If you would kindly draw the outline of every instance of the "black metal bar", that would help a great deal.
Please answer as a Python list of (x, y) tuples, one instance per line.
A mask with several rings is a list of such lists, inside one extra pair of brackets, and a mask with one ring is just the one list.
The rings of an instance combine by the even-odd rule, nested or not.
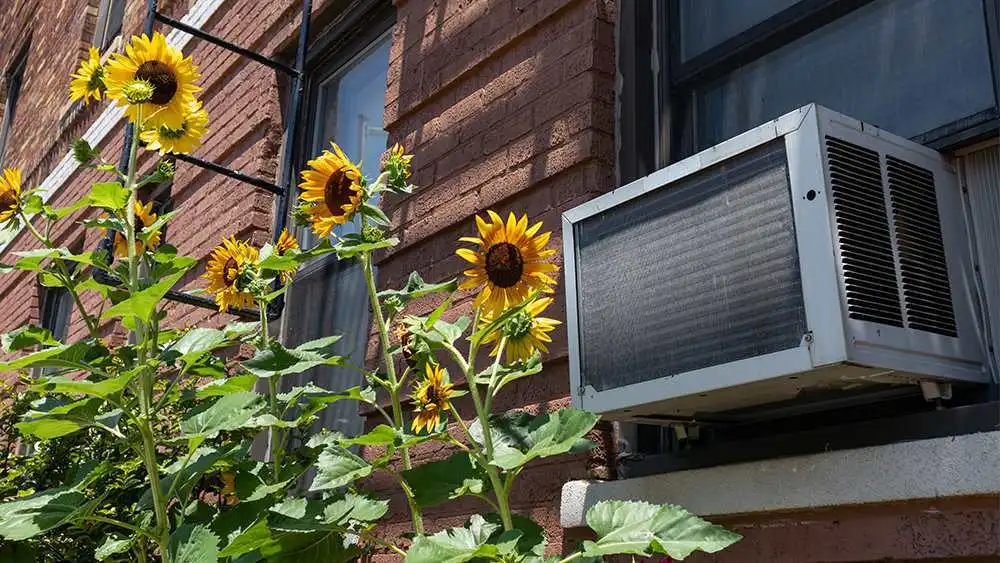
[(300, 75), (299, 71), (275, 60), (217, 37), (204, 31), (158, 12), (155, 12), (155, 18), (159, 21), (174, 28), (187, 33), (260, 63), (293, 76)]
[[(196, 306), (208, 309), (217, 309), (218, 306), (213, 299), (176, 290), (170, 290), (165, 297), (173, 301)], [(254, 309), (228, 307), (227, 313), (246, 319), (255, 320), (259, 319), (259, 310)]]
[(186, 154), (174, 154), (177, 159), (212, 171), (223, 175), (271, 192), (279, 196), (283, 194), (285, 190), (279, 186), (273, 183), (258, 177), (252, 176), (194, 156)]

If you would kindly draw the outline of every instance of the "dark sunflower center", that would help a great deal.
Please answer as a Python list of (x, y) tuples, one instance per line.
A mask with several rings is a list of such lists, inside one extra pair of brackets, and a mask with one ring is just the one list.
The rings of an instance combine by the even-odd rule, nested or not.
[(432, 404), (436, 406), (440, 406), (440, 396), (438, 388), (434, 385), (430, 385), (427, 390), (426, 397), (428, 405)]
[(324, 191), (324, 201), (328, 209), (335, 214), (343, 212), (342, 206), (351, 203), (351, 197), (354, 193), (351, 180), (343, 170), (337, 170), (328, 178)]
[(521, 252), (515, 245), (508, 242), (503, 242), (492, 245), (487, 251), (485, 257), (485, 270), (488, 278), (496, 286), (504, 288), (515, 286), (521, 279), (524, 268), (524, 262)]
[(177, 92), (178, 86), (177, 80), (173, 72), (167, 65), (162, 62), (153, 60), (145, 62), (138, 68), (135, 74), (135, 78), (147, 81), (153, 86), (154, 92), (150, 100), (151, 104), (164, 105), (169, 103)]
[(4, 212), (16, 209), (18, 201), (15, 195), (11, 191), (8, 191), (0, 193), (0, 212)]
[(223, 279), (227, 286), (231, 286), (235, 283), (239, 276), (239, 265), (233, 258), (229, 258), (224, 265), (223, 270)]

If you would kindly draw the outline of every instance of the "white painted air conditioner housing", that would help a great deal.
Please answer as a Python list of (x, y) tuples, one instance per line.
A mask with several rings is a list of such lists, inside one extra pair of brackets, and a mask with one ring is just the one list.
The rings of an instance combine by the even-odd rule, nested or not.
[(851, 396), (926, 381), (979, 384), (987, 381), (973, 307), (974, 292), (967, 232), (956, 174), (947, 158), (933, 150), (816, 105), (811, 104), (568, 211), (563, 216), (571, 386), (574, 404), (612, 419), (668, 421), (711, 414), (736, 416), (764, 405)]

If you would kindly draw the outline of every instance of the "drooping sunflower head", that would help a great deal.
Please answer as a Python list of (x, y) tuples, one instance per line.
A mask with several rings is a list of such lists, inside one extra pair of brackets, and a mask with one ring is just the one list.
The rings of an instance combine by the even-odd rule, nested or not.
[(0, 179), (0, 223), (5, 222), (12, 218), (17, 212), (21, 205), (21, 173), (19, 169), (13, 168), (5, 168)]
[(518, 219), (511, 213), (506, 222), (496, 212), (487, 211), (490, 223), (476, 215), (479, 237), (462, 237), (459, 241), (477, 244), (478, 248), (460, 248), (455, 252), (473, 265), (463, 273), (468, 277), (459, 287), (479, 290), (474, 305), (487, 315), (494, 315), (507, 308), (521, 303), (535, 291), (551, 293), (556, 282), (549, 274), (556, 271), (559, 267), (547, 261), (555, 254), (555, 250), (545, 248), (551, 236), (550, 232), (538, 233), (542, 226), (541, 221), (530, 226), (526, 215)]
[(227, 239), (223, 239), (222, 244), (214, 248), (208, 263), (206, 272), (203, 277), (209, 281), (209, 285), (206, 291), (215, 293), (215, 300), (219, 307), (219, 312), (225, 312), (230, 307), (250, 307), (253, 303), (253, 295), (249, 290), (245, 279), (251, 267), (255, 265), (259, 257), (258, 249), (244, 241), (239, 241), (234, 236)]
[(314, 232), (320, 237), (327, 237), (335, 226), (348, 222), (361, 204), (364, 192), (362, 175), (358, 166), (349, 160), (337, 145), (332, 144), (333, 152), (326, 150), (323, 154), (307, 163), (309, 168), (303, 171), (300, 198), (306, 206), (305, 212)]
[(69, 95), (71, 101), (83, 100), (84, 104), (89, 104), (90, 98), (99, 101), (105, 88), (104, 78), (105, 70), (100, 59), (100, 52), (94, 47), (89, 48), (89, 57), (81, 62), (75, 73), (71, 75)]
[[(505, 354), (507, 362), (526, 361), (530, 359), (536, 351), (543, 353), (548, 353), (546, 343), (553, 342), (548, 333), (552, 332), (561, 322), (557, 320), (539, 316), (554, 300), (550, 297), (537, 298), (515, 315), (498, 331), (492, 333), (485, 338), (484, 342), (497, 342), (489, 355), (496, 357), (500, 352), (500, 336), (505, 338)], [(482, 319), (483, 324), (487, 324), (492, 321), (492, 316), (486, 315)]]
[(422, 428), (426, 428), (428, 432), (434, 431), (441, 422), (442, 412), (447, 410), (450, 405), (450, 400), (455, 394), (452, 384), (447, 381), (447, 372), (438, 365), (428, 362), (425, 368), (425, 377), (418, 385), (412, 396), (412, 398), (416, 404), (414, 418), (410, 426), (414, 432), (419, 432)]
[(165, 125), (144, 130), (141, 134), (141, 139), (146, 142), (148, 150), (158, 150), (160, 154), (171, 153), (177, 154), (190, 153), (201, 146), (203, 137), (207, 132), (209, 117), (207, 111), (203, 109), (201, 101), (191, 101), (188, 106), (182, 122), (179, 128), (172, 128)]
[[(274, 246), (274, 254), (281, 256), (292, 250), (298, 250), (300, 247), (297, 239), (285, 228), (281, 233)], [(285, 284), (289, 283), (294, 275), (294, 271), (282, 271), (280, 275), (281, 282)]]
[[(137, 199), (134, 204), (135, 215), (136, 219), (136, 231), (135, 254), (142, 254), (145, 250), (154, 248), (159, 245), (161, 238), (159, 230), (149, 233), (145, 245), (139, 235), (147, 235), (144, 230), (154, 224), (157, 218), (157, 214), (152, 212), (153, 203), (150, 202), (144, 205)], [(114, 241), (114, 254), (118, 257), (128, 257), (128, 245), (125, 235), (116, 231)]]
[[(163, 126), (176, 130), (181, 129), (189, 107), (195, 101), (194, 94), (201, 89), (193, 83), (200, 77), (191, 57), (185, 58), (180, 50), (168, 44), (165, 37), (155, 32), (151, 38), (145, 35), (133, 37), (126, 46), (124, 54), (115, 54), (107, 64), (105, 74), (105, 82), (107, 86), (107, 96), (126, 106), (126, 114), (135, 122), (140, 110), (146, 126), (152, 128)], [(139, 104), (130, 104), (125, 95), (125, 88), (141, 80), (151, 85), (153, 90), (147, 102)]]

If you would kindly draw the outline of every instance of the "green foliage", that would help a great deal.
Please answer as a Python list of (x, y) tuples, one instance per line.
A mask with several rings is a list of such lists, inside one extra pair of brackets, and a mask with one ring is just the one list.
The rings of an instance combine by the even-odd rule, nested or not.
[(679, 507), (671, 505), (654, 505), (646, 502), (612, 500), (599, 502), (586, 512), (587, 525), (597, 533), (598, 540), (584, 542), (583, 551), (585, 556), (594, 557), (621, 553), (648, 556), (659, 553), (677, 559), (684, 559), (696, 550), (714, 554), (741, 539), (739, 535), (707, 522)]
[[(66, 289), (89, 333), (73, 342), (59, 342), (49, 330), (28, 324), (0, 336), (4, 356), (0, 371), (21, 374), (17, 394), (6, 388), (11, 408), (0, 416), (0, 431), (9, 439), (37, 442), (35, 455), (22, 459), (0, 450), (0, 559), (7, 561), (159, 561), (166, 563), (345, 562), (384, 548), (412, 563), (484, 561), (543, 563), (546, 540), (542, 527), (511, 510), (509, 499), (521, 470), (537, 459), (583, 451), (598, 417), (571, 407), (538, 415), (491, 412), (495, 397), (510, 383), (539, 374), (543, 368), (538, 351), (519, 362), (505, 362), (503, 352), (513, 324), (529, 329), (537, 293), (520, 303), (461, 317), (451, 307), (459, 281), (428, 282), (414, 271), (401, 288), (377, 292), (374, 256), (399, 244), (378, 194), (410, 194), (410, 156), (395, 146), (383, 159), (381, 176), (357, 181), (360, 202), (346, 219), (357, 223), (353, 233), (334, 233), (309, 249), (299, 249), (286, 238), (255, 251), (242, 241), (240, 260), (220, 258), (230, 250), (218, 249), (207, 270), (226, 291), (247, 297), (261, 313), (260, 322), (183, 328), (167, 326), (166, 293), (189, 280), (198, 261), (165, 244), (151, 245), (172, 219), (174, 212), (162, 213), (150, 224), (136, 224), (138, 188), (173, 176), (172, 166), (162, 161), (143, 179), (137, 173), (138, 137), (132, 139), (126, 172), (100, 161), (100, 152), (82, 140), (74, 144), (74, 157), (110, 180), (96, 183), (80, 201), (56, 209), (45, 204), (37, 190), (22, 192), (16, 215), (4, 223), (0, 242), (24, 226), (40, 247), (16, 252), (14, 265), (0, 265), (0, 272), (24, 270), (44, 286)], [(377, 336), (378, 355), (370, 365), (354, 365), (333, 350), (342, 336), (330, 335), (289, 348), (272, 338), (265, 311), (288, 289), (300, 267), (326, 254), (361, 265)], [(698, 550), (714, 553), (739, 537), (673, 506), (614, 501), (597, 504), (586, 516), (598, 537), (564, 560), (595, 560), (609, 554), (661, 554), (680, 559)], [(73, 215), (86, 227), (104, 229), (124, 238), (129, 255), (112, 257), (105, 251), (76, 253), (49, 240), (54, 224)], [(388, 503), (363, 492), (367, 479), (381, 472), (400, 484), (413, 523), (407, 550), (376, 527), (388, 513)], [(309, 430), (325, 408), (342, 401), (360, 402), (385, 419), (358, 437)], [(473, 516), (465, 526), (426, 533), (421, 511), (468, 495), (496, 512)], [(310, 375), (331, 367), (357, 372), (358, 386), (330, 390)], [(454, 449), (446, 459), (414, 464), (413, 450), (430, 441)], [(476, 420), (471, 426), (457, 418), (453, 400), (468, 395)], [(109, 346), (106, 327), (118, 322), (131, 333), (125, 342)], [(497, 342), (491, 367), (476, 370), (480, 348)], [(435, 298), (439, 304), (426, 316), (407, 314), (406, 307)], [(409, 389), (419, 417), (409, 423), (403, 401)], [(549, 239), (534, 227), (522, 237), (541, 247)], [(297, 216), (308, 221), (310, 207), (324, 202), (305, 202)], [(101, 284), (96, 270), (104, 270), (115, 283)]]

